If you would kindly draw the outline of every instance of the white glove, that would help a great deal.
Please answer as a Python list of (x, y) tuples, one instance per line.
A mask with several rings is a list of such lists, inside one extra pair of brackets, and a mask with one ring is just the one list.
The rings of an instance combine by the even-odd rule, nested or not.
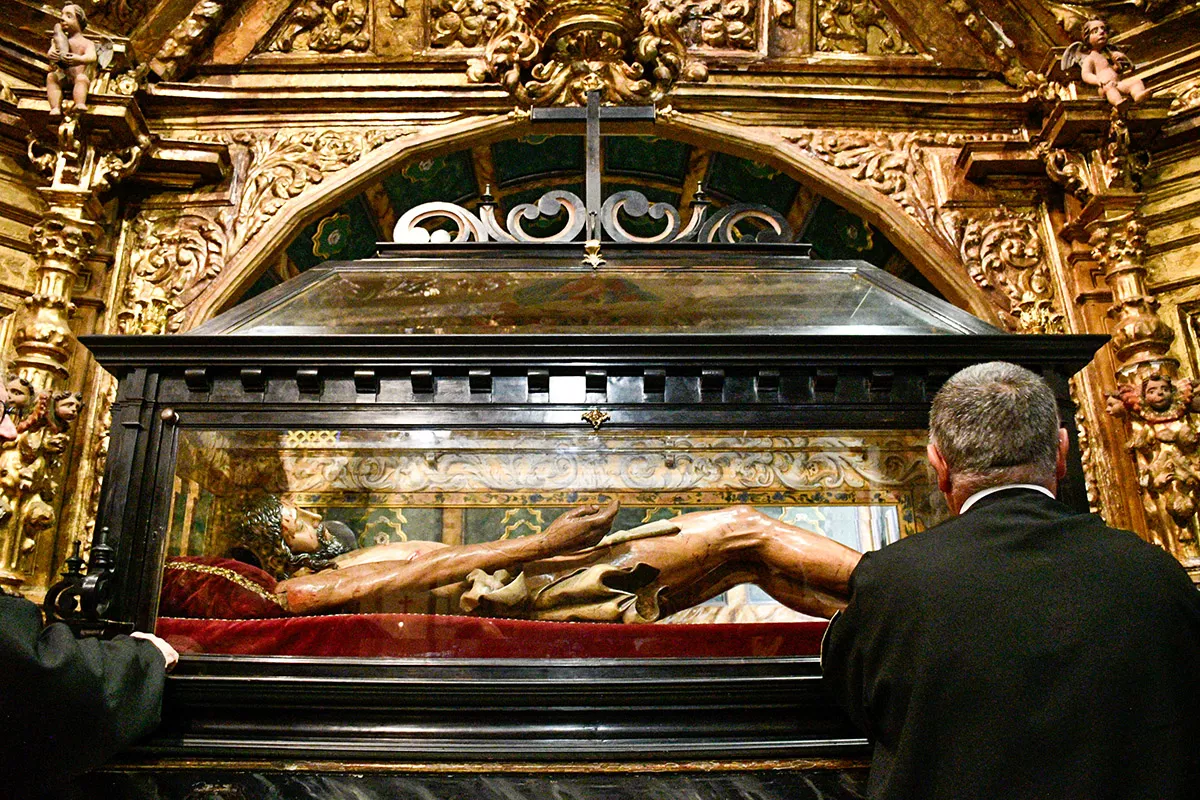
[(156, 647), (162, 654), (166, 663), (166, 671), (169, 672), (174, 668), (179, 658), (178, 652), (168, 643), (164, 640), (150, 633), (135, 631), (130, 634), (130, 636), (148, 641)]

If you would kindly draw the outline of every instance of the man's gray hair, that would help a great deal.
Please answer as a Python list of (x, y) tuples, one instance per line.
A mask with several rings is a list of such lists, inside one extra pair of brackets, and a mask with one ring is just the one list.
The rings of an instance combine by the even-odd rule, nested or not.
[(1009, 483), (1033, 483), (1055, 478), (1060, 424), (1054, 393), (1040, 376), (1019, 366), (1004, 362), (991, 362), (968, 367), (951, 376), (933, 399), (930, 415), (930, 440), (938, 448), (954, 476), (974, 491)]

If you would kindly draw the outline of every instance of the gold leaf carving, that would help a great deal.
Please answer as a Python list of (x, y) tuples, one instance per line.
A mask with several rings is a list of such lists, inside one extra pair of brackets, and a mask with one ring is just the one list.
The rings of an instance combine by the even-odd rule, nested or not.
[(598, 88), (609, 103), (645, 103), (661, 99), (678, 80), (706, 80), (707, 67), (689, 56), (682, 29), (691, 0), (648, 0), (644, 5), (605, 0), (574, 4), (545, 0), (536, 3), (519, 0), (498, 0), (492, 9), (476, 11), (468, 23), (461, 15), (452, 18), (448, 12), (439, 17), (446, 41), (466, 43), (477, 29), (490, 31), (482, 57), (468, 62), (467, 77), (473, 83), (496, 81), (522, 105), (545, 106), (584, 103), (588, 89)]
[(942, 225), (934, 198), (932, 177), (921, 146), (926, 137), (918, 133), (891, 133), (880, 131), (805, 131), (784, 137), (796, 144), (805, 155), (845, 172), (854, 180), (894, 201), (929, 232), (949, 242), (953, 242), (953, 238)]
[(25, 399), (15, 403), (11, 412), (16, 421), (17, 435), (15, 439), (0, 443), (0, 582), (18, 586), (24, 580), (41, 532), (52, 529), (58, 520), (54, 505), (62, 482), (63, 454), (69, 450), (72, 424), (83, 408), (80, 394), (67, 391), (33, 393), (29, 382), (9, 376), (9, 388), (22, 392), (14, 396)]
[(278, 30), (271, 36), (265, 50), (272, 52), (290, 53), (297, 52), (335, 53), (344, 52), (365, 52), (370, 46), (369, 30), (367, 24), (368, 8), (365, 0), (299, 0), (290, 8)]
[(981, 219), (954, 212), (948, 216), (956, 236), (956, 244), (972, 279), (992, 295), (993, 301), (1005, 312), (1004, 321), (1015, 330), (1032, 333), (1065, 333), (1065, 319), (1058, 308), (1045, 247), (1039, 235), (1036, 221), (1029, 215), (1014, 213), (1001, 206)]
[(1145, 284), (1145, 262), (1146, 233), (1144, 225), (1132, 215), (1115, 219), (1102, 219), (1088, 225), (1093, 257), (1105, 272), (1109, 285), (1114, 288), (1114, 298), (1108, 314), (1113, 321), (1112, 347), (1122, 362), (1145, 361), (1166, 355), (1174, 338), (1174, 331), (1157, 316), (1159, 301), (1148, 293)]
[(245, 146), (249, 152), (249, 160), (235, 214), (226, 227), (231, 231), (227, 253), (233, 254), (276, 215), (285, 204), (296, 198), (309, 187), (322, 181), (328, 175), (347, 168), (381, 145), (405, 134), (402, 130), (392, 129), (383, 131), (306, 130), (302, 131), (280, 131), (261, 137), (250, 135), (234, 137), (234, 141)]
[(202, 216), (189, 214), (179, 217), (171, 217), (153, 220), (139, 220), (136, 246), (131, 257), (131, 273), (122, 298), (123, 308), (117, 315), (119, 332), (123, 334), (157, 334), (178, 332), (182, 323), (181, 309), (221, 271), (224, 265), (225, 232), (220, 225)]
[(1197, 546), (1197, 514), (1200, 497), (1200, 398), (1189, 380), (1154, 372), (1133, 383), (1122, 384), (1110, 398), (1109, 412), (1119, 417), (1128, 417), (1130, 433), (1127, 445), (1136, 462), (1143, 503), (1153, 541), (1181, 560), (1200, 559), (1200, 550)]
[(1086, 202), (1092, 193), (1088, 178), (1088, 171), (1085, 157), (1081, 154), (1063, 149), (1053, 149), (1044, 142), (1040, 142), (1034, 146), (1033, 151), (1045, 165), (1047, 175), (1057, 184), (1061, 186), (1069, 193)]
[[(694, 0), (685, 6), (685, 24), (683, 28), (685, 42), (691, 46), (699, 45), (716, 49), (755, 50), (758, 45), (757, 25), (758, 5), (757, 0), (708, 0), (704, 2)], [(787, 14), (790, 10), (781, 12)]]
[(235, 4), (236, 0), (200, 0), (193, 10), (172, 32), (150, 63), (151, 68), (164, 80), (174, 80), (187, 71), (200, 51), (216, 34), (228, 8)]
[(504, 9), (499, 3), (491, 2), (480, 3), (475, 0), (433, 0), (427, 7), (430, 46), (437, 48), (474, 48), (483, 44), (494, 33), (502, 18), (511, 13), (514, 9)]
[(917, 51), (903, 36), (895, 24), (879, 7), (873, 0), (816, 0), (817, 31), (816, 36), (816, 50), (826, 52), (838, 52), (876, 55), (913, 54)]

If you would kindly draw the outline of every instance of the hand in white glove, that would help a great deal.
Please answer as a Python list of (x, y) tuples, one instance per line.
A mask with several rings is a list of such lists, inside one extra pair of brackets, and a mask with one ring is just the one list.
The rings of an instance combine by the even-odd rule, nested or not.
[(169, 672), (173, 669), (178, 661), (179, 655), (177, 651), (168, 643), (164, 640), (150, 633), (135, 631), (130, 634), (130, 636), (148, 641), (156, 647), (162, 654), (166, 662), (166, 671)]

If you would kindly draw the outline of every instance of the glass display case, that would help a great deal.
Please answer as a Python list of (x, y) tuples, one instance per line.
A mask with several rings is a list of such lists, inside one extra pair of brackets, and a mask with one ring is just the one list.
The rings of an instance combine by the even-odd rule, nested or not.
[[(382, 246), (377, 258), (317, 267), (180, 337), (86, 337), (85, 344), (119, 380), (99, 523), (113, 555), (103, 565), (108, 617), (164, 634), (186, 654), (171, 685), (168, 725), (143, 751), (159, 758), (322, 758), (555, 760), (836, 756), (862, 754), (864, 743), (819, 691), (818, 648), (824, 620), (773, 599), (770, 580), (714, 554), (703, 591), (684, 593), (626, 556), (650, 542), (670, 541), (679, 515), (731, 507), (865, 552), (922, 530), (946, 513), (923, 457), (928, 402), (943, 380), (962, 366), (1001, 357), (1045, 374), (1071, 419), (1067, 380), (1092, 357), (1104, 337), (1009, 335), (862, 262), (814, 262), (797, 246), (606, 247), (600, 267), (583, 264), (577, 247)], [(596, 539), (551, 553), (552, 559), (591, 559), (550, 579), (554, 596), (528, 588), (541, 555), (436, 580), (428, 577), (448, 554), (508, 551), (545, 538), (574, 508), (618, 505)], [(314, 575), (329, 584), (350, 581), (368, 561), (387, 588), (298, 611), (286, 587)], [(1076, 450), (1062, 499), (1086, 508)]]

